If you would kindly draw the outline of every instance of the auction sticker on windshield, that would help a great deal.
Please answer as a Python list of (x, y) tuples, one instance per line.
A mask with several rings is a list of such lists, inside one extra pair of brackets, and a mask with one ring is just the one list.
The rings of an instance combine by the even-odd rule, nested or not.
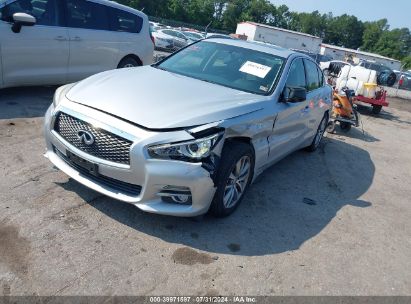
[(265, 78), (268, 73), (270, 72), (271, 68), (271, 67), (259, 64), (254, 62), (248, 61), (243, 64), (243, 65), (240, 69), (241, 72), (256, 76), (260, 78)]

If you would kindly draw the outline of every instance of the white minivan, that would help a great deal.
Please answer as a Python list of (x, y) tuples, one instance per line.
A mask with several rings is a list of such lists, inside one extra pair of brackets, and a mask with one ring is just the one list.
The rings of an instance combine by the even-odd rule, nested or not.
[(46, 85), (67, 83), (77, 81), (99, 72), (112, 69), (152, 64), (154, 46), (150, 33), (148, 17), (141, 12), (111, 1), (99, 0), (0, 0), (0, 88), (29, 85)]

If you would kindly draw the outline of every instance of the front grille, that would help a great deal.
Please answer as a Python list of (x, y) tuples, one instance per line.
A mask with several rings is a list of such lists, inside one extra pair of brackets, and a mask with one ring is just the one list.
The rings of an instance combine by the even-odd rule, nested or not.
[(128, 183), (121, 181), (99, 174), (96, 176), (92, 174), (87, 170), (80, 166), (70, 161), (67, 156), (62, 153), (54, 147), (55, 153), (71, 167), (80, 173), (80, 174), (98, 184), (108, 187), (111, 191), (120, 193), (131, 196), (138, 196), (141, 192), (142, 188), (141, 186)]
[[(126, 164), (130, 164), (130, 148), (132, 144), (132, 141), (126, 139), (102, 129), (94, 127), (90, 124), (79, 119), (62, 112), (59, 112), (55, 121), (54, 130), (68, 142), (77, 148), (87, 153), (99, 158), (117, 163)], [(91, 145), (87, 145), (81, 141), (77, 133), (82, 130), (91, 133), (94, 137), (94, 143)]]

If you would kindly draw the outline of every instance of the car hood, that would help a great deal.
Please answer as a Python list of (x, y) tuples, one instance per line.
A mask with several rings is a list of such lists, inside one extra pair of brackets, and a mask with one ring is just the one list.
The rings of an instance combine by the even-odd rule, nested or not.
[(67, 92), (66, 97), (70, 100), (111, 114), (149, 129), (169, 129), (196, 126), (246, 114), (263, 108), (262, 102), (267, 100), (267, 97), (235, 90), (222, 86), (165, 71), (149, 66), (109, 71), (92, 76), (76, 84)]

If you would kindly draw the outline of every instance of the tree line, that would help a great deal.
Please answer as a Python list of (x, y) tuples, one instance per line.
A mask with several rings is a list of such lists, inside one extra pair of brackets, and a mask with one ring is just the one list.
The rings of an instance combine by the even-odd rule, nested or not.
[(267, 0), (229, 0), (223, 1), (205, 0), (119, 0), (119, 2), (143, 11), (146, 15), (200, 25), (204, 27), (210, 23), (212, 28), (224, 30), (230, 32), (235, 32), (237, 23), (244, 21), (251, 21), (270, 25), (296, 31), (302, 32), (321, 37), (325, 43), (375, 53), (402, 61), (407, 68), (411, 68), (411, 34), (409, 28), (398, 28), (390, 29), (387, 19), (369, 22), (363, 22), (354, 16), (346, 14), (335, 16), (331, 13), (321, 15), (317, 10), (310, 13), (299, 13), (291, 11), (285, 4), (277, 6)]

